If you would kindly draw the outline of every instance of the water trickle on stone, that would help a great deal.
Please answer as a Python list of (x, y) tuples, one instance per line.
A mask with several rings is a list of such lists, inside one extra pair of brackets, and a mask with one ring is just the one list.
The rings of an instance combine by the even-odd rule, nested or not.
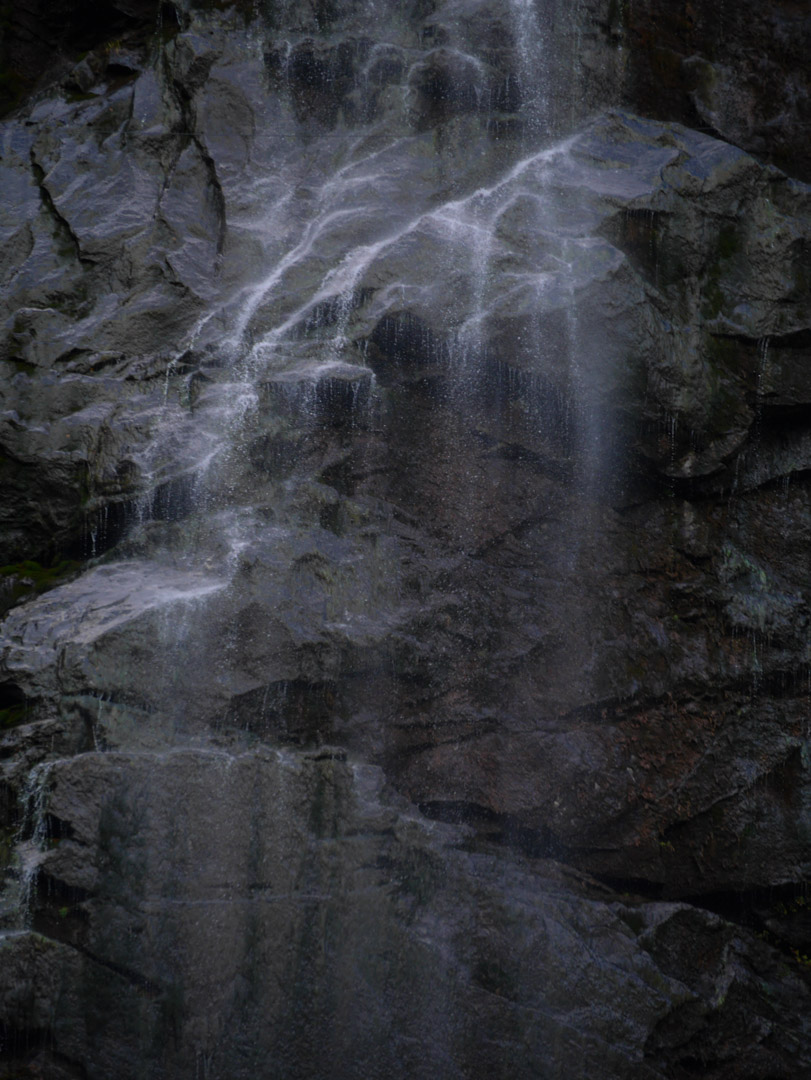
[(551, 5), (541, 0), (510, 0), (509, 6), (518, 62), (517, 75), (521, 106), (530, 139), (547, 134), (550, 120), (549, 91), (550, 59), (547, 50), (546, 33), (547, 29), (546, 22)]
[(29, 928), (35, 907), (35, 893), (41, 864), (46, 854), (49, 839), (48, 808), (53, 767), (58, 762), (45, 762), (34, 767), (28, 775), (20, 800), (23, 811), (17, 835), (16, 857), (17, 861), (17, 896), (13, 906), (18, 911), (17, 924), (18, 928)]

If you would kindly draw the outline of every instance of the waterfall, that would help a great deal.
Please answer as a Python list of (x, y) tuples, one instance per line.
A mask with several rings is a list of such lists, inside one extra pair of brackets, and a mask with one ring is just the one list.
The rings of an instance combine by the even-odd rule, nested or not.
[(531, 135), (543, 134), (549, 123), (549, 78), (551, 65), (546, 38), (548, 26), (544, 25), (549, 16), (549, 4), (538, 3), (534, 0), (510, 0), (510, 12), (516, 44), (517, 62), (517, 78), (522, 111), (527, 118), (527, 125)]
[[(325, 0), (205, 4), (176, 0), (143, 29), (131, 3), (61, 44), (63, 57), (87, 53), (0, 122), (2, 272), (0, 474), (9, 481), (0, 534), (11, 553), (0, 571), (0, 1075), (310, 1080), (425, 1080), (672, 1077), (700, 1067), (804, 1076), (809, 997), (800, 965), (807, 795), (807, 470), (807, 185), (743, 150), (744, 136), (710, 124), (704, 99), (736, 76), (707, 49), (701, 4), (683, 16), (600, 0)], [(655, 75), (663, 83), (657, 101), (632, 99)], [(762, 54), (736, 39), (734, 58)]]
[(23, 812), (16, 836), (15, 865), (11, 876), (5, 887), (0, 913), (3, 923), (2, 934), (23, 933), (29, 926), (36, 906), (35, 893), (40, 868), (51, 836), (48, 815), (49, 787), (51, 772), (55, 762), (48, 761), (34, 767), (27, 777), (21, 800)]

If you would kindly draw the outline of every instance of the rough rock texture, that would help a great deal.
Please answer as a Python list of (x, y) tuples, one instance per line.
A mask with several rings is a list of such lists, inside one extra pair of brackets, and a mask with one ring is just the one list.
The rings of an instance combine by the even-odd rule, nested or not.
[[(734, 926), (682, 904), (624, 902), (567, 871), (494, 851), (466, 849), (467, 831), (426, 822), (384, 791), (379, 769), (345, 763), (343, 752), (327, 747), (304, 755), (264, 749), (238, 754), (184, 750), (159, 755), (87, 754), (45, 769), (51, 834), (61, 838), (39, 862), (38, 897), (32, 930), (0, 942), (6, 1024), (26, 1028), (36, 1064), (47, 1073), (53, 1060), (82, 1060), (89, 1075), (186, 1075), (190, 1064), (205, 1073), (238, 1079), (257, 1075), (423, 1077), (666, 1076), (671, 1062), (705, 1059), (710, 1075), (725, 1076), (745, 1045), (750, 1056), (745, 1076), (781, 1075), (809, 1061), (789, 1018), (808, 991), (796, 973), (783, 973), (771, 948), (745, 942)], [(753, 1010), (759, 1013), (756, 1037), (748, 1030)]]
[(799, 129), (807, 72), (794, 58), (808, 18), (794, 9), (658, 5), (472, 0), (406, 4), (346, 2), (110, 9), (81, 58), (56, 7), (38, 89), (0, 129), (2, 570), (0, 660), (0, 859), (7, 873), (0, 911), (0, 1059), (8, 1077), (562, 1077), (789, 1080), (809, 1074), (809, 560), (811, 192)]
[(767, 5), (745, 0), (736, 4), (663, 3), (620, 0), (608, 10), (609, 30), (622, 45), (626, 60), (624, 94), (648, 115), (677, 119), (712, 132), (753, 153), (758, 154), (806, 180), (811, 179), (811, 159), (804, 135), (811, 112), (811, 79), (805, 59), (811, 39), (811, 13), (804, 4), (786, 0)]

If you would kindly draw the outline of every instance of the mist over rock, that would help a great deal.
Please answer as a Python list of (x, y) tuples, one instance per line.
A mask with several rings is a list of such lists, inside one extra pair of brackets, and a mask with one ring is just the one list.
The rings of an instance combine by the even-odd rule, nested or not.
[(0, 617), (0, 1077), (321, 1078), (795, 1079), (811, 1072), (807, 898), (811, 829), (808, 733), (811, 197), (803, 131), (808, 86), (800, 51), (809, 19), (789, 3), (761, 9), (551, 0), (352, 1), (255, 4), (109, 2), (90, 20), (74, 4), (30, 1), (2, 25), (7, 117), (0, 122)]

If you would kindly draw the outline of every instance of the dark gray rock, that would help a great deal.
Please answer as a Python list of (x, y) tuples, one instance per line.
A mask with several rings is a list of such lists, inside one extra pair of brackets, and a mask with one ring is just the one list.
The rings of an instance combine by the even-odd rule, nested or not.
[[(675, 15), (656, 6), (503, 2), (276, 4), (266, 10), (162, 4), (160, 36), (138, 36), (145, 10), (129, 1), (106, 10), (86, 57), (70, 56), (3, 125), (0, 360), (3, 589), (0, 682), (1, 1054), (8, 1075), (256, 1077), (278, 1062), (278, 1076), (792, 1078), (809, 1072), (805, 900), (811, 821), (808, 751), (809, 188), (773, 164), (806, 174), (787, 142), (801, 112), (801, 73), (771, 78), (796, 47), (783, 36), (793, 14)], [(768, 137), (757, 115), (781, 112)], [(750, 81), (760, 48), (765, 87)]]
[[(385, 791), (380, 770), (345, 762), (343, 753), (324, 747), (318, 753), (182, 751), (159, 755), (87, 754), (40, 771), (41, 808), (53, 839), (38, 868), (33, 931), (2, 939), (4, 1019), (13, 1047), (35, 1032), (61, 1060), (84, 1061), (88, 1076), (136, 1075), (145, 1063), (167, 1076), (184, 1075), (190, 1061), (204, 1060), (210, 1075), (250, 1076), (272, 1059), (282, 1075), (401, 1076), (536, 1075), (657, 1077), (691, 1059), (704, 1060), (713, 1077), (731, 1068), (753, 1075), (809, 1066), (783, 1017), (791, 994), (805, 1002), (809, 991), (798, 978), (779, 980), (777, 955), (718, 918), (683, 905), (610, 902), (607, 893), (551, 863), (466, 851), (466, 831), (425, 822)], [(757, 1028), (746, 1027), (752, 1008), (764, 1016)]]
[(593, 8), (605, 36), (621, 44), (625, 100), (647, 115), (681, 120), (772, 161), (793, 174), (809, 180), (809, 159), (801, 134), (807, 122), (809, 103), (808, 71), (803, 59), (811, 34), (811, 21), (804, 7), (785, 0), (766, 8), (756, 3), (743, 2), (730, 7), (700, 3), (678, 8), (668, 4), (600, 3)]

